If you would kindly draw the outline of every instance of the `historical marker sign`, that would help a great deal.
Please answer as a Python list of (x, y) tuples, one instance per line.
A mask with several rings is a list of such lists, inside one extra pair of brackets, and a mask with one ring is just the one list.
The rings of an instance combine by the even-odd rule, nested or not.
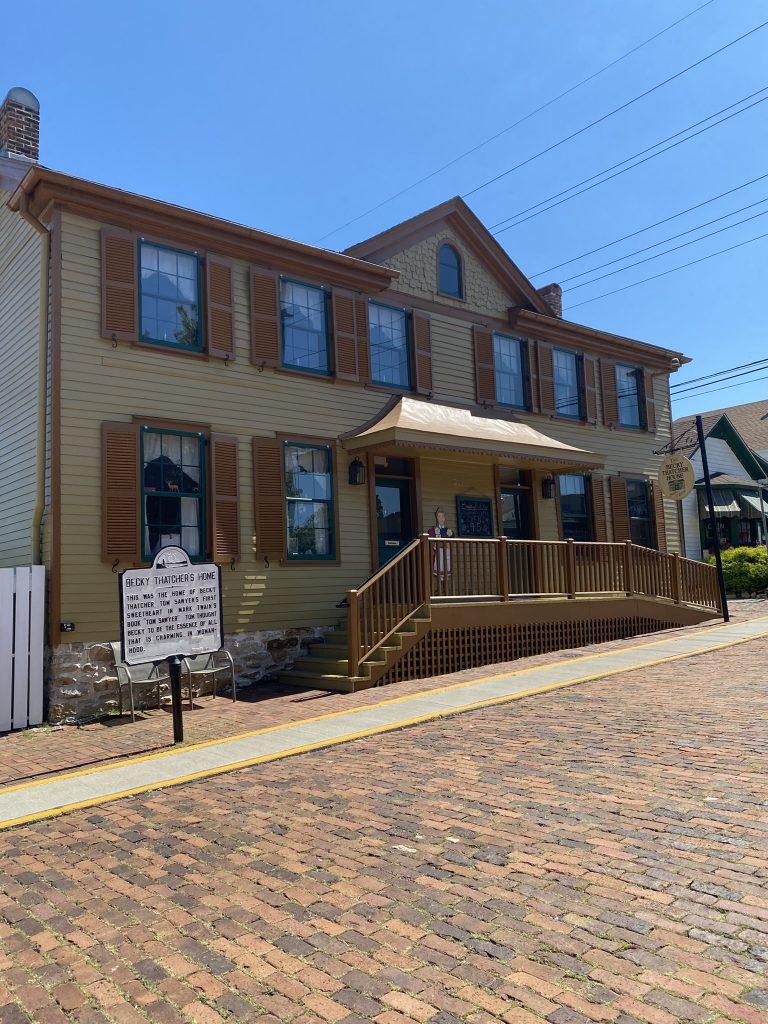
[(218, 651), (223, 645), (223, 626), (221, 610), (221, 568), (213, 563), (192, 563), (184, 548), (168, 545), (159, 551), (150, 569), (128, 569), (120, 573), (120, 610), (123, 659), (129, 665), (158, 661), (175, 656), (190, 656)]
[(675, 500), (681, 500), (688, 496), (694, 488), (695, 480), (695, 475), (693, 467), (689, 459), (683, 455), (672, 454), (665, 457), (660, 465), (658, 478), (662, 493), (667, 498)]

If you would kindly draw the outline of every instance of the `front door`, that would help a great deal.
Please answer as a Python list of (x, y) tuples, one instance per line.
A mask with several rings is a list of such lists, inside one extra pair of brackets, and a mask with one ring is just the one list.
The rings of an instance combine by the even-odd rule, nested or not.
[(524, 488), (501, 488), (501, 498), (502, 528), (504, 536), (512, 540), (524, 540), (531, 539), (529, 506), (529, 491)]
[(383, 565), (407, 545), (414, 537), (411, 493), (411, 481), (404, 479), (389, 479), (377, 476), (375, 484), (376, 512), (379, 566)]

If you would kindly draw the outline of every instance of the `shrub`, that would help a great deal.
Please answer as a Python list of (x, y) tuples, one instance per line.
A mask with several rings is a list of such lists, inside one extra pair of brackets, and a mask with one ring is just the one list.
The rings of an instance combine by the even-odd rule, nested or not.
[[(744, 592), (752, 593), (768, 589), (768, 554), (764, 546), (758, 547), (738, 547), (725, 550), (721, 552), (725, 584), (727, 592), (736, 594)], [(710, 556), (707, 560), (710, 564), (714, 564), (714, 557)]]

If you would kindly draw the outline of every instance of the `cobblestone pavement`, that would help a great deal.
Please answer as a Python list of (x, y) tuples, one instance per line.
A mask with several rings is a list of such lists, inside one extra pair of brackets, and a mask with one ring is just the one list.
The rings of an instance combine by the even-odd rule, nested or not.
[[(299, 691), (272, 683), (264, 683), (241, 690), (237, 704), (226, 698), (213, 699), (206, 697), (196, 700), (194, 710), (184, 709), (185, 740), (190, 743), (217, 739), (351, 708), (363, 707), (386, 698), (417, 693), (442, 685), (553, 663), (587, 655), (650, 643), (653, 639), (677, 636), (712, 628), (709, 623), (700, 625), (571, 650), (549, 653), (504, 664), (483, 667), (458, 673), (345, 695), (318, 691)], [(146, 753), (171, 746), (172, 730), (170, 707), (143, 712), (133, 724), (128, 716), (114, 717), (83, 726), (44, 727), (13, 734), (0, 735), (0, 786), (54, 773), (86, 767), (113, 759)], [(745, 600), (733, 602), (732, 622), (768, 615), (768, 600)], [(722, 625), (722, 620), (713, 620), (712, 627)]]
[(0, 1022), (134, 1024), (220, 1021), (471, 1024), (583, 1024), (587, 1021), (656, 1024), (768, 1021), (768, 803), (765, 786), (768, 640), (760, 640), (363, 740), (42, 822), (0, 833)]

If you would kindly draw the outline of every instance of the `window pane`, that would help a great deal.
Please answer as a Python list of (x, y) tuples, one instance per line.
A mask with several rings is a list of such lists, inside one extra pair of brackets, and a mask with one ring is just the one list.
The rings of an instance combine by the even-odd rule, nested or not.
[(198, 309), (199, 298), (198, 287), (198, 262), (196, 256), (141, 243), (140, 249), (141, 269), (140, 295), (141, 323), (141, 338), (147, 341), (157, 341), (197, 349), (201, 348)]
[(556, 413), (563, 416), (580, 417), (581, 413), (578, 361), (576, 354), (559, 350), (554, 350), (553, 357), (555, 404)]
[(369, 307), (369, 328), (372, 378), (375, 383), (387, 384), (402, 387), (410, 387), (408, 336), (407, 314), (403, 311), (371, 303)]
[(461, 283), (460, 260), (457, 252), (451, 245), (441, 245), (439, 255), (439, 291), (444, 294), (461, 298)]
[(335, 554), (332, 528), (333, 517), (332, 462), (330, 447), (285, 444), (284, 457), (288, 556), (294, 558), (332, 558)]
[(326, 322), (326, 302), (324, 289), (302, 285), (284, 280), (281, 284), (281, 316), (283, 328), (284, 365), (326, 372), (329, 368)]
[(519, 339), (495, 334), (493, 338), (494, 348), (494, 359), (497, 399), (500, 403), (521, 408), (525, 406), (525, 392), (523, 374), (522, 343)]
[(572, 539), (578, 541), (590, 541), (592, 533), (586, 489), (586, 478), (581, 475), (565, 475), (559, 477), (560, 506), (563, 535), (565, 539)]
[(203, 446), (199, 437), (145, 429), (142, 433), (143, 463), (142, 470), (143, 502), (143, 546), (145, 559), (151, 559), (160, 548), (168, 544), (182, 545), (192, 557), (201, 557), (204, 553), (201, 483), (203, 479)]
[(642, 423), (640, 404), (640, 394), (639, 379), (642, 371), (637, 368), (621, 365), (616, 365), (616, 378), (619, 413), (619, 421), (622, 425), (640, 427)]
[(650, 489), (646, 480), (627, 480), (627, 491), (630, 527), (630, 536), (633, 543), (648, 547), (654, 546), (650, 498)]

